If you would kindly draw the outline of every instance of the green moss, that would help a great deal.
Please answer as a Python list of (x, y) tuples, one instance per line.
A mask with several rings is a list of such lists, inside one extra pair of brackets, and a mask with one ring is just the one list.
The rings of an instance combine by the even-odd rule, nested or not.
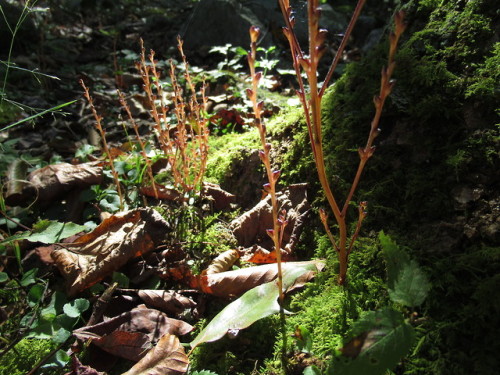
[(424, 325), (425, 332), (415, 354), (407, 364), (407, 374), (451, 374), (456, 375), (477, 374), (484, 375), (496, 373), (498, 366), (498, 354), (500, 345), (494, 333), (500, 325), (500, 292), (498, 288), (500, 280), (498, 273), (500, 265), (500, 248), (480, 246), (459, 254), (442, 258), (435, 256), (428, 260), (433, 266), (429, 269), (434, 285), (433, 292), (425, 303), (427, 321)]
[(218, 341), (211, 343), (203, 344), (196, 348), (190, 357), (190, 368), (193, 370), (200, 370), (204, 369), (216, 372), (218, 374), (248, 375), (254, 373), (254, 371), (263, 365), (263, 361), (270, 356), (273, 350), (274, 338), (279, 329), (279, 317), (276, 315), (258, 321), (249, 327), (239, 332), (235, 338), (230, 338), (226, 336)]
[(30, 371), (41, 359), (57, 346), (50, 340), (24, 339), (18, 343), (5, 355), (0, 360), (0, 374), (17, 375), (23, 375)]
[(217, 182), (223, 185), (225, 180), (229, 177), (229, 173), (231, 165), (236, 160), (241, 160), (247, 149), (257, 149), (260, 147), (257, 129), (251, 129), (250, 131), (242, 134), (238, 133), (232, 133), (219, 137), (214, 137), (210, 138), (209, 148), (209, 156), (207, 164), (206, 176), (209, 181)]
[[(395, 220), (404, 225), (414, 223), (416, 218), (422, 218), (426, 221), (442, 219), (454, 213), (453, 200), (448, 194), (456, 180), (456, 170), (463, 167), (449, 162), (451, 158), (465, 148), (468, 140), (478, 128), (489, 128), (492, 132), (496, 116), (494, 83), (498, 75), (498, 47), (493, 47), (492, 14), (490, 1), (482, 0), (459, 6), (456, 2), (415, 1), (408, 4), (410, 24), (415, 26), (398, 52), (395, 76), (397, 83), (386, 105), (380, 126), (382, 132), (377, 141), (377, 150), (365, 169), (355, 200), (368, 200), (371, 209), (367, 225)], [(380, 68), (386, 63), (387, 45), (383, 43), (358, 63), (351, 64), (333, 89), (324, 98), (323, 123), (327, 169), (333, 181), (334, 192), (340, 199), (345, 196), (359, 161), (356, 149), (365, 144), (374, 110), (372, 98), (378, 91)], [(455, 12), (455, 17), (450, 16), (446, 11)], [(489, 150), (483, 158), (492, 157)]]
[[(337, 272), (338, 264), (336, 254), (326, 236), (322, 236), (317, 239), (318, 247), (316, 255), (327, 258), (327, 265), (324, 271), (316, 276), (315, 281), (307, 284), (304, 290), (292, 298), (289, 309), (298, 313), (287, 317), (287, 331), (291, 337), (297, 325), (304, 327), (311, 333), (312, 341), (312, 354), (321, 361), (328, 357), (342, 346), (342, 341), (353, 321), (357, 319), (362, 311), (377, 309), (388, 303), (388, 298), (384, 283), (385, 273), (381, 259), (380, 250), (375, 240), (368, 238), (360, 239), (351, 256), (351, 265), (348, 276), (349, 284), (347, 288), (341, 287), (337, 284)], [(263, 373), (274, 373), (282, 344), (281, 338), (277, 336), (277, 341), (275, 345), (275, 356), (266, 362), (266, 367)], [(291, 359), (292, 364), (298, 359), (294, 355)]]
[(498, 99), (500, 93), (498, 85), (500, 81), (500, 72), (498, 68), (500, 65), (500, 42), (496, 42), (493, 47), (490, 56), (485, 59), (484, 64), (481, 64), (475, 71), (466, 91), (466, 96), (467, 98), (480, 96), (490, 101)]

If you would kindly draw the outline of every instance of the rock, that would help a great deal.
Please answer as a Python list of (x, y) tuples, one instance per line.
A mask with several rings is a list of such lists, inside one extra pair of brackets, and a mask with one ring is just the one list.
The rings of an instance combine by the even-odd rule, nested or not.
[[(203, 55), (208, 53), (208, 49), (213, 46), (229, 44), (246, 48), (250, 42), (248, 30), (253, 25), (258, 26), (261, 30), (260, 46), (265, 47), (272, 45), (287, 43), (283, 36), (281, 29), (284, 24), (283, 18), (277, 1), (263, 0), (248, 0), (244, 1), (228, 0), (201, 0), (195, 8), (188, 22), (184, 26), (180, 33), (184, 41), (184, 48), (191, 51), (195, 50)], [(334, 10), (329, 4), (323, 4), (320, 26), (329, 30), (331, 38), (344, 30), (348, 22), (348, 18), (343, 14)], [(303, 2), (292, 1), (292, 6), (295, 11), (296, 24), (295, 29), (299, 40), (306, 48), (307, 38), (307, 8)]]
[(252, 12), (238, 1), (234, 0), (202, 0), (195, 8), (188, 22), (180, 33), (184, 41), (184, 47), (186, 51), (196, 51), (203, 55), (208, 54), (208, 49), (213, 46), (229, 44), (236, 46), (245, 46), (249, 45), (249, 38), (248, 29), (253, 25), (263, 28), (263, 25)]
[(464, 186), (456, 186), (452, 191), (452, 195), (455, 201), (460, 204), (464, 205), (474, 200), (473, 190), (471, 188)]

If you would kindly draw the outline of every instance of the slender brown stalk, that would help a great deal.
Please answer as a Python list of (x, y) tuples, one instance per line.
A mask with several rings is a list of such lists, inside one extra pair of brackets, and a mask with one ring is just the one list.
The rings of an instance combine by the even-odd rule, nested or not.
[(252, 26), (250, 29), (251, 45), (250, 53), (248, 55), (248, 61), (252, 83), (252, 89), (247, 89), (247, 94), (253, 105), (253, 109), (255, 117), (255, 125), (259, 132), (262, 149), (259, 153), (260, 158), (265, 168), (268, 181), (264, 186), (265, 192), (269, 194), (271, 198), (273, 221), (273, 228), (268, 230), (268, 235), (272, 238), (276, 254), (278, 270), (278, 279), (279, 295), (280, 301), (283, 301), (282, 273), (281, 264), (280, 233), (280, 225), (278, 221), (278, 204), (276, 194), (276, 184), (280, 174), (279, 170), (273, 171), (271, 164), (270, 152), (272, 147), (267, 141), (266, 137), (267, 133), (265, 124), (263, 124), (261, 115), (263, 107), (263, 102), (258, 102), (257, 95), (259, 81), (261, 78), (261, 73), (255, 71), (256, 51), (256, 43), (260, 32), (259, 28)]
[[(288, 39), (299, 86), (297, 93), (302, 103), (310, 140), (319, 180), (326, 198), (333, 213), (339, 229), (338, 240), (335, 239), (329, 228), (328, 217), (324, 211), (320, 209), (320, 217), (333, 247), (337, 250), (339, 261), (339, 284), (343, 285), (346, 281), (349, 254), (358, 235), (363, 221), (366, 216), (366, 202), (360, 204), (357, 226), (349, 242), (346, 218), (348, 208), (359, 183), (363, 169), (375, 150), (373, 142), (378, 133), (378, 126), (385, 101), (391, 91), (393, 84), (391, 78), (395, 65), (394, 58), (399, 38), (405, 28), (403, 12), (397, 13), (395, 17), (395, 30), (390, 37), (390, 47), (388, 67), (382, 70), (380, 93), (374, 98), (375, 108), (375, 114), (371, 124), (368, 139), (365, 147), (359, 149), (360, 163), (348, 194), (341, 209), (332, 191), (326, 171), (324, 157), (322, 137), (321, 100), (337, 66), (366, 0), (359, 0), (354, 11), (350, 22), (324, 81), (322, 85), (318, 84), (317, 70), (319, 62), (324, 52), (324, 43), (326, 36), (326, 31), (319, 28), (320, 9), (318, 0), (308, 0), (308, 15), (309, 49), (308, 54), (303, 53), (294, 31), (294, 22), (292, 10), (288, 0), (279, 0), (280, 6), (285, 22), (284, 34)], [(305, 84), (301, 76), (302, 71), (306, 74), (309, 87), (309, 95), (306, 95)]]
[(345, 48), (353, 30), (366, 1), (367, 0), (358, 0), (356, 7), (352, 15), (351, 19), (345, 32), (340, 45), (336, 53), (322, 86), (320, 91), (319, 96), (322, 97), (336, 69)]
[(255, 119), (254, 123), (258, 130), (262, 148), (259, 152), (260, 159), (264, 165), (267, 176), (268, 183), (264, 184), (264, 191), (270, 196), (272, 208), (273, 227), (266, 231), (273, 241), (278, 271), (278, 278), (277, 276), (279, 295), (281, 324), (283, 344), (282, 349), (282, 361), (285, 368), (287, 340), (284, 309), (283, 305), (284, 301), (283, 279), (281, 253), (281, 245), (283, 237), (284, 229), (287, 224), (286, 217), (286, 211), (283, 209), (280, 215), (276, 191), (276, 185), (281, 173), (279, 170), (272, 169), (270, 152), (272, 148), (271, 144), (267, 142), (267, 132), (266, 127), (262, 120), (263, 101), (259, 102), (257, 94), (259, 82), (261, 78), (261, 72), (256, 72), (255, 66), (256, 58), (256, 50), (257, 40), (260, 33), (259, 28), (252, 26), (250, 29), (250, 40), (251, 38), (250, 50), (247, 56), (252, 84), (252, 88), (247, 89), (247, 95), (252, 102)]
[(84, 90), (84, 95), (87, 100), (89, 104), (95, 120), (95, 124), (96, 128), (100, 134), (102, 139), (104, 151), (109, 159), (109, 163), (117, 191), (120, 201), (120, 209), (123, 209), (124, 205), (124, 200), (117, 172), (114, 165), (114, 158), (112, 154), (109, 149), (106, 139), (104, 130), (101, 123), (102, 118), (97, 112), (95, 107), (91, 96), (88, 89), (83, 81), (83, 80), (78, 81)]

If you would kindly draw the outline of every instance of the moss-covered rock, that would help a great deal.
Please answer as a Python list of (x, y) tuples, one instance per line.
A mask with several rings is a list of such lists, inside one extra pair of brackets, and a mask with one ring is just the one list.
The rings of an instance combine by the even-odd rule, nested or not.
[[(409, 28), (398, 54), (396, 72), (397, 84), (385, 108), (375, 154), (367, 165), (355, 200), (369, 200), (370, 215), (363, 229), (384, 229), (393, 233), (401, 244), (410, 245), (419, 262), (426, 265), (434, 286), (423, 312), (429, 320), (420, 328), (421, 340), (413, 355), (399, 371), (406, 374), (492, 374), (500, 364), (494, 353), (500, 351), (500, 345), (493, 333), (500, 328), (496, 303), (490, 302), (500, 300), (499, 290), (491, 287), (498, 279), (496, 270), (500, 265), (497, 254), (500, 245), (498, 213), (499, 203), (499, 112), (498, 65), (499, 57), (497, 8), (491, 0), (463, 1), (442, 1), (422, 0), (410, 2), (404, 6), (408, 14)], [(384, 65), (387, 45), (381, 45), (360, 61), (349, 66), (334, 88), (324, 99), (324, 133), (327, 167), (338, 196), (344, 195), (354, 174), (358, 161), (357, 148), (365, 144), (373, 111), (372, 97), (377, 93), (380, 67)], [(357, 261), (353, 256), (350, 267), (355, 269)]]
[[(355, 201), (368, 200), (370, 212), (361, 233), (383, 229), (393, 235), (399, 244), (412, 248), (412, 256), (425, 267), (433, 285), (428, 299), (418, 312), (425, 317), (417, 331), (419, 341), (412, 354), (397, 370), (397, 374), (492, 374), (498, 370), (500, 346), (495, 334), (500, 328), (498, 276), (500, 240), (500, 222), (498, 218), (500, 203), (499, 117), (500, 112), (499, 69), (500, 55), (498, 18), (496, 2), (492, 0), (463, 1), (411, 0), (404, 5), (409, 26), (397, 55), (396, 86), (386, 105), (380, 125), (381, 133), (376, 142), (377, 150), (365, 169)], [(303, 250), (328, 259), (327, 272), (319, 277), (316, 283), (294, 299), (291, 309), (301, 312), (288, 319), (288, 331), (292, 333), (296, 325), (303, 325), (311, 331), (313, 338), (313, 353), (324, 359), (338, 347), (349, 324), (363, 310), (377, 309), (388, 300), (384, 285), (384, 264), (372, 239), (362, 238), (351, 256), (349, 273), (350, 289), (346, 292), (335, 285), (336, 253), (322, 234), (319, 221), (313, 217), (303, 235)], [(349, 65), (340, 79), (323, 99), (323, 122), (325, 158), (333, 190), (340, 201), (344, 198), (359, 162), (357, 148), (365, 145), (374, 111), (372, 98), (378, 91), (381, 67), (386, 63), (387, 45), (385, 41), (358, 62)], [(296, 114), (291, 113), (279, 119), (269, 131), (281, 151), (275, 160), (283, 170), (281, 182), (285, 183), (310, 182), (310, 197), (317, 207), (325, 204), (318, 184), (304, 120)], [(239, 165), (222, 159), (215, 164), (226, 172), (212, 175), (228, 179), (228, 165)], [(271, 359), (265, 373), (274, 373)]]

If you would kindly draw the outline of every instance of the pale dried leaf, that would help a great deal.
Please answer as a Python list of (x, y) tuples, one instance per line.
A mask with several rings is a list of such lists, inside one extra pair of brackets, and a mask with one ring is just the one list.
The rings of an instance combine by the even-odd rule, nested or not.
[(46, 166), (46, 167), (31, 172), (28, 178), (29, 183), (24, 185), (22, 191), (6, 197), (8, 204), (13, 205), (23, 205), (26, 201), (30, 201), (37, 196), (39, 202), (43, 204), (47, 204), (59, 197), (64, 193), (74, 189), (81, 189), (93, 185), (101, 183), (103, 176), (103, 167), (97, 163), (92, 162), (75, 165), (64, 163)]
[(144, 358), (137, 363), (128, 371), (121, 375), (180, 375), (186, 373), (189, 364), (189, 360), (178, 338), (174, 335), (166, 334), (159, 341), (157, 345), (148, 352)]
[(229, 208), (231, 204), (236, 201), (236, 196), (222, 189), (221, 189), (219, 185), (207, 182), (203, 182), (203, 192), (204, 196), (209, 197), (213, 201), (213, 205), (214, 209), (220, 211)]
[(218, 255), (211, 263), (206, 270), (207, 275), (218, 273), (226, 271), (232, 267), (235, 262), (239, 259), (239, 255), (238, 251), (232, 249), (224, 252)]

